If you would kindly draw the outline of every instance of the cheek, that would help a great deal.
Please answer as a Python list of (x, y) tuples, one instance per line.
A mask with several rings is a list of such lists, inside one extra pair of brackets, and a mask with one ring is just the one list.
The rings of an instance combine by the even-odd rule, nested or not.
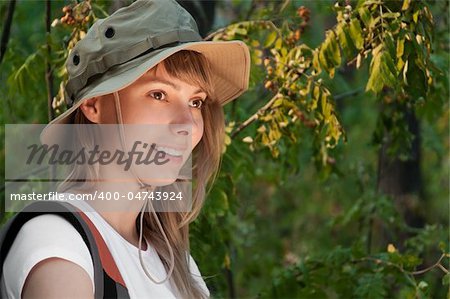
[(108, 95), (101, 98), (99, 107), (100, 111), (100, 123), (103, 124), (111, 124), (116, 123), (116, 113), (115, 109), (114, 98), (113, 97)]
[(149, 105), (143, 100), (137, 97), (127, 96), (128, 97), (123, 96), (120, 100), (121, 100), (121, 105), (122, 115), (124, 123), (133, 124), (159, 123), (159, 119), (162, 117), (161, 111)]

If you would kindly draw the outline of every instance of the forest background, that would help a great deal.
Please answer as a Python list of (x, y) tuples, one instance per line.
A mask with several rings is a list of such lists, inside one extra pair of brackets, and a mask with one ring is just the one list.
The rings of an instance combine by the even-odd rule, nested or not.
[[(221, 171), (200, 216), (191, 226), (191, 249), (214, 298), (450, 298), (449, 247), (449, 1), (389, 1), (379, 0), (357, 1), (288, 1), (241, 0), (201, 1), (180, 1), (196, 19), (205, 40), (241, 39), (251, 48), (252, 64), (250, 91), (225, 108), (227, 124), (227, 140)], [(132, 1), (45, 1), (14, 0), (0, 2), (0, 99), (2, 124), (45, 123), (66, 109), (60, 85), (67, 78), (63, 63), (74, 44), (94, 21), (113, 12)], [(4, 174), (4, 126), (1, 127), (1, 169)], [(12, 216), (1, 203), (1, 223)], [(3, 202), (5, 189), (2, 183), (1, 196)]]

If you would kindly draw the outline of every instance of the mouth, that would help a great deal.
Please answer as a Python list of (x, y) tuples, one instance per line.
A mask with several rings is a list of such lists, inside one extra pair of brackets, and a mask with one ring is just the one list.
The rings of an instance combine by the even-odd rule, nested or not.
[(167, 154), (168, 155), (175, 157), (182, 157), (184, 152), (184, 150), (172, 148), (173, 147), (162, 146), (158, 145), (154, 148), (156, 148), (156, 150), (161, 151)]

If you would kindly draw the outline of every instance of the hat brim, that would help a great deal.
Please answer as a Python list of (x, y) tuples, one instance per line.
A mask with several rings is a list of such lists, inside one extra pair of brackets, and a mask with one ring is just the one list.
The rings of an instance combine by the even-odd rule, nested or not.
[(80, 105), (87, 99), (112, 93), (125, 88), (134, 82), (152, 68), (165, 59), (173, 54), (182, 50), (193, 50), (202, 53), (210, 63), (212, 71), (212, 81), (218, 101), (223, 105), (231, 101), (236, 98), (248, 89), (250, 66), (250, 56), (248, 48), (242, 41), (202, 41), (198, 42), (191, 42), (168, 48), (158, 49), (128, 62), (114, 67), (80, 91), (72, 107), (53, 120), (45, 127), (40, 136), (43, 143), (49, 143), (49, 140), (54, 140), (58, 132), (51, 130), (52, 124), (67, 124), (72, 122), (71, 116)]

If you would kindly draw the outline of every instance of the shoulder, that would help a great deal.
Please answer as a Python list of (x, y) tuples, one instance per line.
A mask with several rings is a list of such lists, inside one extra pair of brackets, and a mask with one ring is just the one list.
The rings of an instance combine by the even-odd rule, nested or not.
[[(14, 298), (20, 298), (23, 286), (29, 274), (37, 264), (43, 265), (42, 261), (52, 258), (59, 258), (75, 264), (82, 268), (89, 276), (93, 283), (93, 265), (89, 251), (81, 236), (73, 226), (61, 216), (53, 214), (44, 214), (36, 217), (25, 223), (19, 231), (5, 260), (3, 268), (5, 286), (9, 295)], [(52, 263), (62, 265), (63, 263)]]

